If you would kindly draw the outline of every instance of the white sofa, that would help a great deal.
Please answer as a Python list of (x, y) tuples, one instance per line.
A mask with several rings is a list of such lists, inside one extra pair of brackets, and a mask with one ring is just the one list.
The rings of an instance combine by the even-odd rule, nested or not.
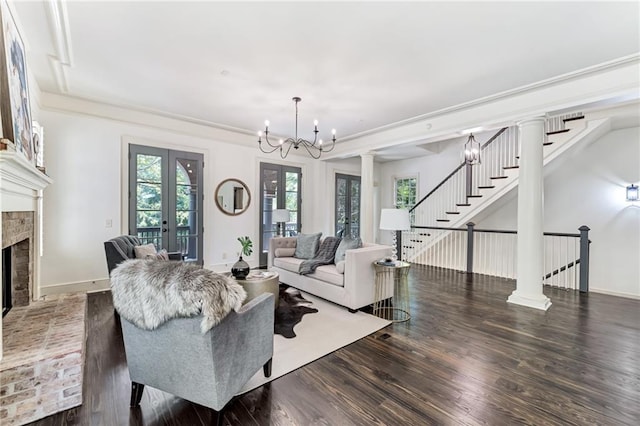
[[(382, 258), (391, 257), (391, 246), (371, 244), (364, 243), (363, 247), (346, 251), (344, 264), (337, 268), (335, 264), (319, 266), (313, 274), (305, 275), (299, 275), (298, 270), (299, 264), (305, 259), (293, 258), (293, 252), (296, 246), (296, 237), (283, 237), (270, 239), (268, 255), (268, 269), (278, 273), (280, 282), (346, 307), (352, 312), (374, 302), (374, 292), (375, 276), (373, 262)], [(344, 266), (343, 273), (339, 272)], [(391, 297), (390, 293), (385, 298)]]

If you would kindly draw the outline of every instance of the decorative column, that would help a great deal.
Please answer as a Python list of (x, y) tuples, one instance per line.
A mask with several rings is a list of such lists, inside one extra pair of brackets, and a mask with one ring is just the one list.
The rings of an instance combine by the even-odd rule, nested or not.
[(543, 196), (543, 161), (544, 117), (536, 117), (518, 123), (520, 140), (520, 160), (518, 194), (517, 232), (517, 276), (516, 289), (509, 297), (507, 302), (543, 310), (547, 310), (551, 304), (550, 299), (543, 294), (543, 283), (544, 266), (543, 217), (544, 213)]
[(373, 226), (374, 222), (374, 213), (373, 209), (374, 193), (374, 179), (373, 174), (374, 160), (375, 152), (361, 153), (361, 188), (360, 211), (360, 236), (363, 242), (374, 243), (374, 230)]

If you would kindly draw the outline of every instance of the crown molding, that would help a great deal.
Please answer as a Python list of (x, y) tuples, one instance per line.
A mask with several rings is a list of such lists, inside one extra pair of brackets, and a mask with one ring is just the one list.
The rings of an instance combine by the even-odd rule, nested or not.
[[(622, 67), (629, 65), (635, 65), (640, 67), (640, 52), (610, 61), (557, 76), (544, 80), (484, 97), (460, 104), (385, 125), (341, 138), (341, 141), (347, 141), (414, 123), (480, 106), (534, 91), (555, 86), (573, 80), (588, 76), (604, 73)], [(427, 129), (430, 129), (430, 125), (426, 124)]]
[(331, 153), (326, 155), (327, 160), (350, 157), (366, 150), (374, 150), (426, 140), (433, 142), (450, 137), (461, 129), (479, 126), (486, 128), (500, 127), (533, 116), (544, 115), (550, 112), (565, 109), (577, 109), (586, 104), (616, 99), (638, 99), (640, 95), (640, 53), (639, 53), (518, 88), (440, 110), (342, 138)]
[(69, 93), (69, 83), (67, 70), (73, 67), (73, 52), (70, 33), (70, 27), (65, 0), (47, 0), (46, 5), (48, 24), (54, 41), (55, 55), (49, 56), (49, 61), (58, 89), (63, 93)]
[(121, 122), (151, 127), (170, 132), (215, 140), (221, 142), (231, 143), (238, 145), (255, 146), (255, 138), (247, 138), (248, 135), (254, 136), (254, 132), (223, 125), (176, 114), (123, 104), (119, 104), (86, 98), (41, 91), (39, 97), (41, 101), (41, 108), (45, 110), (54, 111), (68, 112)]

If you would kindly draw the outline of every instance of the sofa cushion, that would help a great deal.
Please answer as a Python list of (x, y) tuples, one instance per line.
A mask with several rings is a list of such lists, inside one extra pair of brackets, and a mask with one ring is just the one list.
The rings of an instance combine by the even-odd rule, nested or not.
[(322, 234), (320, 231), (320, 233), (310, 234), (300, 234), (297, 236), (296, 247), (294, 257), (301, 259), (309, 259), (313, 258), (316, 254), (318, 250), (320, 238)]
[(339, 273), (336, 269), (336, 265), (332, 264), (324, 265), (317, 267), (314, 273), (307, 276), (312, 277), (325, 282), (331, 284), (342, 287), (344, 286), (344, 275)]
[(273, 265), (275, 266), (291, 272), (298, 273), (299, 265), (305, 259), (300, 259), (292, 257), (282, 257), (280, 258), (275, 258), (273, 261)]
[(151, 256), (155, 257), (157, 252), (155, 247), (154, 244), (150, 243), (151, 244), (148, 244), (136, 246), (134, 248), (135, 257), (139, 259), (143, 259), (147, 257), (147, 256)]
[(344, 237), (341, 241), (336, 251), (334, 262), (336, 264), (341, 261), (345, 261), (345, 254), (347, 250), (361, 248), (362, 244), (360, 237), (355, 238), (349, 237)]
[(295, 253), (295, 247), (291, 247), (293, 248), (276, 248), (275, 251), (275, 257), (293, 257)]
[(340, 261), (335, 264), (337, 272), (341, 274), (344, 274), (345, 266), (346, 262), (343, 260), (341, 261)]

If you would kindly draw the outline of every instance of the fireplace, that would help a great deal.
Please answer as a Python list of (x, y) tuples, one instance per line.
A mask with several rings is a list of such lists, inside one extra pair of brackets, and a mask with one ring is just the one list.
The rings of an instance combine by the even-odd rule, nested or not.
[(12, 290), (11, 285), (12, 281), (11, 276), (12, 276), (11, 265), (11, 249), (12, 248), (8, 247), (2, 250), (1, 258), (2, 270), (2, 318), (7, 314), (12, 307)]
[(28, 306), (33, 297), (33, 286), (34, 256), (32, 243), (34, 235), (34, 212), (2, 212), (2, 260), (3, 272), (2, 276), (3, 296), (3, 318), (10, 307), (5, 306), (5, 297), (9, 296), (10, 303), (13, 307)]

